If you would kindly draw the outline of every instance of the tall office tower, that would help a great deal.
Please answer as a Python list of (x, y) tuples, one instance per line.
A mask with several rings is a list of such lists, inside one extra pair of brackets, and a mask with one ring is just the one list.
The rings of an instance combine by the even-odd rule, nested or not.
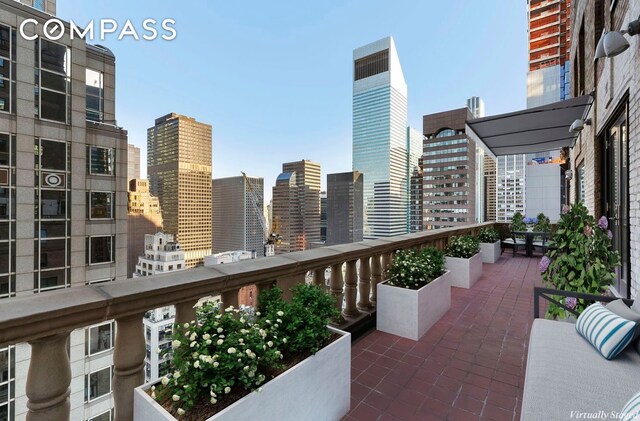
[(423, 161), (424, 173), (424, 229), (432, 229), (472, 224), (475, 220), (476, 182), (476, 143), (465, 134), (465, 125), (467, 120), (473, 117), (468, 107), (423, 116), (423, 131), (426, 138), (424, 145)]
[(149, 181), (145, 179), (133, 179), (129, 181), (128, 204), (128, 252), (127, 275), (130, 279), (133, 275), (138, 257), (144, 253), (146, 235), (155, 233), (162, 230), (163, 224), (161, 209), (158, 198), (151, 195), (149, 191)]
[(193, 118), (174, 113), (170, 113), (155, 120), (155, 126), (148, 129), (147, 136), (147, 161), (151, 192), (159, 198), (163, 214), (165, 232), (175, 235), (185, 253), (186, 264), (189, 269), (202, 264), (206, 255), (211, 255), (212, 237), (212, 193), (211, 189), (212, 169), (212, 129), (210, 125), (198, 122)]
[(348, 243), (363, 241), (363, 196), (364, 178), (363, 174), (357, 171), (343, 173), (327, 174), (327, 245), (334, 245)]
[(127, 170), (127, 180), (129, 181), (133, 179), (141, 179), (140, 168), (140, 163), (141, 165), (140, 156), (140, 149), (134, 145), (128, 143), (127, 161), (128, 165)]
[(410, 199), (411, 191), (411, 180), (415, 170), (419, 165), (423, 151), (424, 136), (421, 131), (418, 130), (411, 127), (407, 127), (407, 157), (405, 165), (406, 165), (406, 191), (407, 195), (406, 206), (406, 233), (411, 232), (411, 203)]
[[(169, 369), (170, 359), (165, 355), (161, 356), (156, 350), (163, 351), (171, 347), (171, 335), (175, 318), (175, 306), (167, 306), (149, 311), (145, 314), (143, 321), (146, 343), (145, 368), (145, 381), (149, 382), (157, 379), (167, 373)], [(147, 234), (144, 238), (144, 251), (138, 258), (134, 278), (185, 270), (184, 254), (179, 244), (175, 242), (172, 235), (159, 232), (154, 234)]]
[(521, 154), (519, 155), (513, 155), (499, 156), (497, 160), (496, 199), (496, 221), (501, 222), (509, 222), (516, 212), (525, 213), (525, 203), (526, 186), (525, 176), (526, 166), (526, 156)]
[(321, 191), (320, 194), (320, 243), (326, 243), (327, 233), (327, 191)]
[(484, 177), (485, 181), (484, 185), (485, 191), (484, 214), (484, 221), (496, 221), (496, 202), (497, 198), (496, 193), (496, 160), (488, 155), (484, 155)]
[[(4, 88), (0, 94), (0, 254), (0, 303), (13, 297), (30, 297), (56, 290), (101, 282), (126, 279), (127, 241), (126, 193), (127, 133), (115, 124), (115, 57), (107, 48), (89, 45), (82, 39), (71, 40), (68, 32), (55, 42), (43, 37), (30, 41), (19, 34), (19, 25), (27, 19), (35, 19), (38, 25), (26, 25), (25, 32), (41, 35), (43, 26), (55, 11), (55, 1), (36, 1), (34, 5), (50, 14), (35, 10), (30, 2), (1, 1), (0, 6), (0, 57), (5, 69), (0, 76)], [(72, 369), (70, 401), (71, 419), (95, 421), (99, 417), (110, 417), (113, 401), (111, 392), (113, 321), (73, 331), (70, 335), (68, 351)], [(0, 420), (24, 420), (27, 414), (25, 387), (31, 349), (26, 343), (0, 350)]]
[(364, 239), (370, 239), (399, 235), (407, 232), (408, 175), (407, 124), (407, 88), (394, 42), (392, 37), (387, 37), (354, 50), (353, 95), (353, 170), (364, 174)]
[(304, 241), (302, 231), (302, 216), (300, 212), (299, 197), (299, 191), (296, 180), (296, 173), (285, 172), (278, 175), (272, 194), (272, 232), (279, 236), (281, 241), (276, 244), (275, 250), (276, 254), (281, 254), (289, 252), (304, 250)]
[(484, 101), (479, 97), (475, 96), (467, 99), (467, 106), (470, 110), (474, 118), (480, 118), (485, 117), (485, 106)]
[(283, 173), (296, 173), (296, 184), (298, 188), (298, 199), (302, 221), (303, 250), (309, 248), (309, 243), (320, 241), (320, 200), (321, 178), (321, 169), (320, 164), (307, 160), (296, 161), (282, 164)]
[(217, 253), (238, 250), (254, 251), (257, 257), (264, 257), (264, 250), (265, 232), (262, 226), (260, 217), (263, 211), (264, 195), (264, 179), (260, 177), (247, 177), (248, 182), (252, 184), (249, 189), (243, 176), (237, 177), (221, 178), (212, 180), (213, 220), (213, 235), (212, 252)]
[(423, 196), (424, 192), (423, 185), (423, 162), (421, 157), (418, 164), (414, 169), (411, 176), (410, 189), (409, 213), (410, 219), (410, 233), (414, 233), (423, 231), (423, 223), (424, 213)]
[(527, 108), (537, 107), (569, 98), (570, 94), (570, 21), (571, 1), (528, 0), (529, 66), (527, 77)]

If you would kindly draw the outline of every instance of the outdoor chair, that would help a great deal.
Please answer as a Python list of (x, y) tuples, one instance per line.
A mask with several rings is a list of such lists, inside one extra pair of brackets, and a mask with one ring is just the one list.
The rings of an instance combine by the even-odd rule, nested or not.
[(501, 244), (502, 252), (504, 252), (505, 248), (512, 248), (514, 256), (519, 249), (526, 250), (526, 240), (522, 238), (516, 238), (516, 235), (511, 231), (511, 238), (502, 239)]

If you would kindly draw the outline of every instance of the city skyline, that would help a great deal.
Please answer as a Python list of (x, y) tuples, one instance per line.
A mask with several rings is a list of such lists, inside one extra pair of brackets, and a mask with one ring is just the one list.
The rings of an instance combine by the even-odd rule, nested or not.
[[(199, 4), (188, 10), (177, 10), (170, 4), (156, 4), (151, 12), (144, 2), (132, 4), (118, 0), (92, 4), (91, 8), (76, 0), (59, 1), (58, 15), (79, 22), (108, 17), (118, 20), (173, 17), (177, 22), (178, 38), (173, 41), (138, 42), (111, 38), (98, 42), (113, 50), (120, 64), (116, 81), (118, 88), (119, 125), (128, 128), (130, 142), (141, 148), (142, 162), (146, 162), (146, 130), (157, 116), (173, 112), (188, 115), (214, 126), (213, 178), (239, 176), (241, 171), (265, 178), (265, 186), (274, 186), (282, 162), (308, 159), (323, 164), (322, 188), (326, 189), (326, 174), (351, 171), (351, 55), (354, 48), (389, 35), (394, 35), (407, 82), (411, 86), (409, 124), (420, 128), (423, 114), (461, 107), (470, 95), (480, 96), (487, 102), (489, 114), (524, 108), (526, 100), (527, 37), (522, 28), (526, 23), (526, 4), (501, 0), (495, 7), (502, 12), (497, 16), (481, 4), (400, 2), (393, 10), (373, 3), (364, 8), (355, 4), (311, 4), (303, 10), (289, 1), (267, 6), (257, 3), (243, 10), (228, 4)], [(181, 76), (181, 83), (167, 84), (163, 73), (154, 70), (168, 64)], [(490, 44), (503, 32), (510, 33), (498, 49), (491, 49), (490, 60), (481, 60)], [(216, 55), (197, 55), (193, 52), (206, 36)], [(443, 73), (432, 63), (455, 58), (456, 65)], [(433, 22), (424, 29), (424, 16), (433, 16)], [(463, 86), (454, 82), (462, 76), (469, 82)], [(260, 74), (252, 70), (256, 60), (260, 63)], [(265, 204), (270, 200), (270, 189), (265, 189)], [(474, 28), (473, 35), (461, 28)], [(478, 28), (477, 21), (488, 23)], [(236, 148), (240, 142), (248, 147)], [(199, 71), (206, 66), (212, 71)]]

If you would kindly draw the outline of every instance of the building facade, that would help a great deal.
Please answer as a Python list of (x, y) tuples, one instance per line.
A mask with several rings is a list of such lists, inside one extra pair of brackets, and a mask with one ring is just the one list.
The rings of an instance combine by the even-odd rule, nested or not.
[(143, 254), (145, 247), (145, 236), (148, 234), (154, 234), (159, 231), (162, 231), (163, 223), (161, 210), (158, 198), (151, 195), (149, 191), (149, 180), (133, 179), (129, 180), (128, 203), (128, 251), (127, 278), (132, 278), (139, 256)]
[[(264, 201), (264, 179), (260, 177), (246, 177), (240, 176), (227, 178), (213, 179), (212, 184), (213, 231), (214, 233), (212, 247), (213, 252), (217, 253), (235, 250), (246, 250), (255, 252), (257, 257), (264, 257), (265, 229), (262, 225)], [(247, 182), (252, 183), (249, 189)]]
[(627, 24), (636, 20), (640, 15), (640, 2), (603, 0), (592, 1), (574, 0), (571, 17), (574, 27), (571, 36), (571, 60), (573, 67), (571, 86), (572, 97), (593, 92), (594, 100), (585, 118), (591, 118), (591, 125), (586, 125), (577, 137), (570, 153), (570, 163), (573, 176), (570, 182), (569, 196), (572, 203), (581, 201), (597, 219), (603, 214), (608, 220), (608, 227), (611, 231), (613, 248), (621, 254), (621, 265), (617, 268), (614, 287), (620, 295), (637, 299), (640, 288), (640, 216), (637, 209), (640, 202), (640, 184), (637, 179), (640, 172), (640, 150), (638, 140), (640, 133), (640, 79), (636, 76), (640, 65), (640, 36), (624, 36), (631, 46), (614, 58), (601, 58), (594, 61), (594, 52), (603, 31), (615, 31), (627, 28)]
[(415, 167), (411, 176), (410, 185), (410, 199), (409, 203), (410, 233), (420, 232), (424, 230), (424, 190), (423, 185), (424, 183), (423, 162), (421, 157), (419, 160), (418, 166)]
[[(83, 40), (69, 38), (69, 24), (64, 22), (67, 31), (58, 41), (51, 41), (42, 36), (43, 24), (55, 14), (55, 1), (22, 2), (3, 0), (0, 5), (0, 59), (6, 66), (0, 77), (3, 89), (0, 95), (0, 257), (0, 304), (6, 298), (48, 293), (55, 290), (126, 279), (127, 242), (126, 197), (127, 133), (115, 124), (115, 57), (107, 48), (89, 45)], [(111, 419), (113, 403), (111, 392), (113, 321), (71, 332), (68, 351), (72, 367), (70, 404), (72, 419), (99, 421)], [(24, 393), (31, 348), (26, 343), (0, 350), (0, 420), (26, 420), (26, 397)], [(35, 19), (40, 25), (26, 25), (25, 33), (40, 35), (33, 41), (19, 35), (19, 27), (26, 19)]]
[(127, 160), (127, 181), (134, 179), (141, 179), (140, 167), (141, 163), (140, 156), (140, 149), (134, 145), (128, 143)]
[(387, 37), (354, 50), (353, 59), (353, 170), (361, 172), (364, 176), (364, 239), (370, 239), (399, 235), (407, 232), (408, 177), (407, 124), (408, 115), (407, 106), (407, 88), (393, 38)]
[(423, 116), (423, 132), (426, 138), (424, 144), (423, 155), (424, 229), (433, 229), (471, 224), (475, 223), (476, 189), (476, 143), (465, 134), (465, 125), (467, 120), (473, 117), (468, 107)]
[(327, 174), (327, 245), (334, 245), (348, 243), (363, 241), (363, 199), (364, 175), (354, 170), (354, 172)]
[(202, 265), (204, 257), (211, 254), (212, 238), (212, 126), (201, 123), (192, 118), (174, 113), (170, 113), (155, 120), (155, 125), (147, 130), (147, 163), (151, 193), (159, 199), (163, 213), (164, 231), (173, 234), (184, 250), (187, 268)]
[(320, 194), (320, 243), (326, 243), (327, 233), (327, 191), (321, 191)]
[(496, 193), (496, 220), (499, 222), (509, 222), (516, 212), (525, 213), (526, 189), (525, 179), (526, 163), (526, 156), (522, 154), (516, 155), (507, 155), (499, 156), (497, 160)]
[(497, 183), (496, 173), (497, 169), (497, 161), (489, 155), (484, 155), (484, 178), (485, 180), (484, 185), (485, 191), (484, 214), (484, 221), (496, 221)]

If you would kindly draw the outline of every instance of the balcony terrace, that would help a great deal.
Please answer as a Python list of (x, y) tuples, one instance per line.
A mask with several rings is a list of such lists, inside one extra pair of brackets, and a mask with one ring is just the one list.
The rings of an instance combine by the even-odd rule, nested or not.
[(484, 264), (484, 276), (469, 290), (453, 288), (451, 310), (418, 342), (371, 330), (374, 326), (376, 285), (384, 279), (384, 269), (391, 261), (396, 250), (429, 246), (444, 248), (452, 235), (477, 234), (481, 228), (496, 224), (485, 223), (299, 252), (261, 259), (118, 282), (82, 287), (4, 300), (0, 310), (0, 347), (28, 341), (31, 346), (31, 358), (26, 386), (30, 421), (68, 420), (71, 371), (66, 344), (71, 331), (108, 320), (115, 320), (117, 324), (114, 356), (113, 397), (118, 421), (132, 420), (133, 416), (133, 389), (143, 383), (145, 346), (142, 318), (147, 310), (172, 304), (176, 306), (176, 322), (181, 323), (195, 319), (194, 305), (200, 298), (220, 294), (224, 306), (237, 305), (239, 288), (254, 285), (261, 290), (277, 285), (286, 291), (312, 273), (314, 283), (325, 286), (325, 269), (331, 268), (329, 291), (338, 299), (345, 322), (341, 327), (361, 335), (352, 346), (352, 408), (345, 420), (468, 419), (510, 420), (519, 418), (528, 335), (532, 321), (533, 289), (540, 281), (536, 259), (512, 257), (509, 251), (494, 265)]

